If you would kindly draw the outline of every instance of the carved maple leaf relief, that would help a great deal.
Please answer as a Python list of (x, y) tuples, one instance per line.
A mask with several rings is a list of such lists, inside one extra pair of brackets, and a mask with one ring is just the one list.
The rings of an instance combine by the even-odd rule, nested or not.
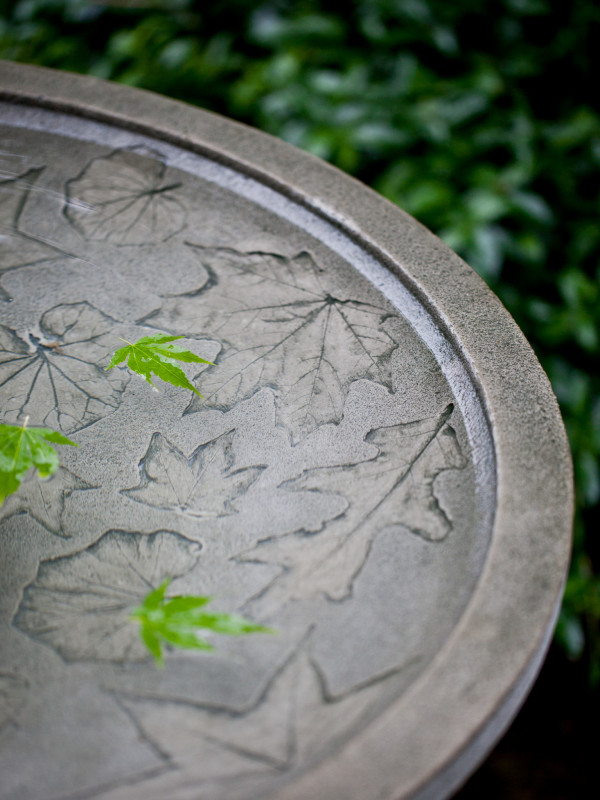
[(139, 637), (138, 628), (129, 618), (130, 611), (142, 602), (145, 596), (160, 585), (165, 578), (177, 578), (189, 572), (197, 562), (201, 546), (173, 532), (161, 531), (147, 535), (123, 531), (109, 531), (98, 542), (76, 554), (41, 562), (36, 578), (24, 591), (23, 598), (13, 622), (17, 628), (54, 649), (67, 661), (89, 661), (128, 662), (145, 660), (151, 657)]
[(66, 183), (66, 203), (63, 210), (67, 219), (85, 239), (110, 242), (119, 246), (136, 245), (153, 245), (168, 239), (180, 231), (185, 225), (186, 210), (174, 193), (181, 183), (164, 182), (166, 167), (161, 153), (139, 146), (130, 148), (117, 150), (107, 156), (95, 158), (85, 167), (79, 175)]
[(115, 336), (110, 334), (116, 322), (86, 302), (56, 306), (43, 314), (37, 335), (31, 332), (26, 340), (8, 328), (0, 325), (0, 386), (3, 390), (2, 413), (6, 420), (15, 422), (27, 414), (37, 424), (59, 429), (65, 433), (75, 432), (101, 419), (118, 407), (121, 395), (130, 378), (126, 371), (105, 371), (102, 366), (113, 347)]
[(223, 434), (195, 451), (191, 456), (187, 457), (159, 433), (155, 433), (146, 454), (140, 464), (140, 486), (121, 492), (134, 500), (159, 508), (178, 508), (186, 513), (202, 517), (212, 517), (227, 516), (235, 512), (233, 505), (235, 499), (241, 495), (256, 481), (262, 469), (258, 467), (239, 469), (234, 467), (231, 449), (234, 433)]
[(187, 516), (223, 521), (231, 544), (241, 534), (245, 542), (256, 541), (262, 535), (275, 535), (299, 529), (312, 532), (321, 530), (326, 521), (339, 514), (346, 506), (345, 499), (322, 492), (288, 491), (279, 487), (284, 478), (298, 471), (293, 464), (295, 452), (283, 430), (275, 425), (274, 393), (266, 388), (211, 423), (208, 439), (185, 453), (158, 432), (153, 435), (147, 450), (139, 464), (140, 480), (138, 486), (120, 490), (122, 494), (134, 501), (156, 508), (174, 509)]
[[(69, 253), (50, 243), (33, 235), (23, 232), (20, 227), (21, 217), (28, 198), (32, 192), (44, 168), (33, 168), (21, 174), (5, 178), (0, 175), (0, 274), (19, 268), (58, 258), (71, 257)], [(0, 298), (7, 300), (11, 299), (0, 286)]]
[(329, 292), (327, 274), (306, 251), (290, 258), (270, 253), (241, 253), (232, 249), (193, 246), (198, 258), (211, 277), (206, 291), (167, 300), (161, 310), (146, 319), (151, 325), (165, 329), (183, 329), (192, 334), (209, 335), (220, 340), (223, 346), (215, 366), (203, 371), (201, 381), (205, 405), (192, 401), (188, 410), (197, 411), (210, 406), (227, 409), (265, 385), (277, 388), (279, 395), (279, 420), (298, 438), (322, 424), (340, 419), (346, 392), (351, 381), (365, 377), (386, 385), (390, 383), (389, 356), (397, 345), (383, 324), (390, 311), (367, 302), (337, 297)]

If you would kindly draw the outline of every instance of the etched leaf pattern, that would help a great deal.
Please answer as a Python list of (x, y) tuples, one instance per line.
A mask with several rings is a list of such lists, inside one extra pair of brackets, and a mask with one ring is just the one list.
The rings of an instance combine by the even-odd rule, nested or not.
[(161, 153), (141, 147), (117, 150), (109, 155), (93, 159), (78, 176), (68, 181), (66, 185), (66, 201), (64, 213), (69, 222), (87, 239), (110, 242), (119, 246), (134, 245), (152, 245), (170, 238), (184, 228), (186, 217), (185, 207), (174, 194), (181, 184), (164, 182), (166, 168)]
[(161, 508), (177, 508), (190, 514), (203, 517), (214, 517), (225, 516), (235, 513), (234, 501), (255, 482), (261, 471), (259, 467), (240, 469), (235, 468), (231, 451), (233, 433), (223, 434), (214, 440), (196, 449), (190, 457), (186, 456), (159, 433), (155, 433), (140, 466), (140, 486), (122, 491), (125, 495), (138, 502)]
[[(402, 667), (374, 677), (369, 681), (337, 696), (332, 693), (320, 668), (311, 656), (308, 643), (302, 640), (300, 645), (272, 676), (258, 697), (243, 707), (238, 707), (228, 713), (209, 704), (164, 703), (151, 697), (122, 698), (120, 702), (133, 714), (144, 733), (168, 751), (173, 749), (173, 742), (177, 742), (177, 760), (182, 769), (171, 771), (158, 781), (152, 798), (178, 795), (185, 785), (193, 784), (200, 793), (220, 779), (230, 780), (234, 774), (241, 785), (245, 779), (258, 775), (277, 775), (318, 758), (347, 739), (350, 731), (360, 728), (362, 722), (374, 714), (372, 709), (383, 706)], [(125, 794), (127, 800), (134, 795)], [(249, 789), (244, 796), (251, 796)]]
[[(234, 530), (243, 531), (245, 541), (299, 529), (312, 532), (321, 530), (325, 522), (342, 512), (348, 501), (320, 492), (288, 491), (280, 486), (284, 480), (298, 474), (296, 459), (313, 448), (315, 431), (298, 448), (294, 448), (282, 428), (277, 425), (274, 392), (264, 388), (248, 400), (238, 404), (230, 411), (213, 418), (205, 430), (206, 438), (184, 453), (159, 433), (154, 434), (147, 450), (139, 463), (140, 481), (138, 486), (122, 490), (122, 494), (138, 502), (162, 509), (177, 509), (187, 515), (220, 518), (228, 517), (228, 529), (231, 537)], [(345, 452), (339, 450), (323, 452), (321, 448), (319, 456), (333, 458), (337, 464)]]
[(109, 335), (116, 322), (86, 302), (56, 306), (45, 313), (40, 320), (41, 337), (30, 333), (27, 341), (6, 327), (0, 325), (0, 386), (3, 390), (2, 412), (7, 420), (16, 420), (27, 414), (37, 423), (71, 433), (95, 422), (118, 408), (121, 394), (129, 380), (129, 375), (122, 371), (106, 372), (101, 365), (111, 351), (115, 335)]
[[(450, 420), (454, 407), (448, 406), (435, 417), (404, 422), (393, 395), (380, 385), (365, 380), (352, 383), (344, 408), (342, 423), (321, 425), (295, 446), (278, 426), (273, 392), (266, 388), (211, 423), (211, 439), (186, 454), (157, 432), (140, 463), (140, 483), (121, 492), (133, 500), (164, 509), (175, 508), (187, 514), (208, 517), (239, 516), (237, 527), (245, 526), (258, 545), (234, 558), (278, 564), (288, 573), (278, 580), (276, 591), (284, 596), (292, 581), (303, 592), (331, 591), (334, 596), (345, 593), (368, 552), (372, 540), (383, 528), (398, 525), (429, 542), (445, 539), (453, 524), (437, 500), (435, 481), (444, 470), (463, 468), (466, 463)], [(305, 538), (294, 534), (320, 531), (307, 548)]]
[(173, 532), (161, 531), (147, 535), (122, 531), (109, 531), (95, 544), (76, 554), (42, 562), (35, 579), (25, 590), (22, 601), (14, 620), (14, 626), (56, 650), (66, 661), (92, 661), (127, 662), (144, 660), (150, 656), (138, 636), (137, 626), (128, 618), (132, 609), (141, 603), (146, 595), (169, 577), (176, 578), (189, 572), (196, 563), (201, 546)]
[[(58, 247), (20, 229), (21, 216), (29, 196), (44, 168), (33, 168), (21, 174), (0, 180), (0, 274), (16, 268), (29, 266), (52, 259), (69, 256)], [(5, 299), (10, 299), (0, 287), (1, 296)]]
[(303, 539), (293, 535), (279, 538), (276, 542), (263, 542), (239, 559), (280, 565), (285, 571), (272, 589), (270, 602), (284, 602), (289, 598), (322, 591), (337, 601), (347, 596), (358, 573), (363, 567), (375, 536), (386, 527), (400, 526), (428, 541), (441, 541), (450, 532), (452, 525), (435, 495), (435, 480), (444, 470), (465, 468), (466, 463), (454, 430), (448, 423), (453, 407), (448, 405), (436, 418), (378, 428), (367, 434), (364, 441), (377, 447), (376, 457), (357, 464), (308, 469), (302, 475), (286, 484), (287, 490), (331, 492), (348, 498), (347, 512), (329, 524), (323, 535), (312, 541), (308, 554)]
[[(372, 461), (367, 461), (353, 467), (353, 494), (357, 525), (362, 525), (369, 520), (377, 520), (374, 524), (379, 527), (400, 524), (428, 541), (439, 541), (448, 534), (452, 525), (435, 497), (433, 482), (443, 470), (465, 467), (465, 463), (453, 429), (448, 423), (454, 407), (450, 405), (436, 418), (377, 429), (367, 434), (366, 441), (378, 447), (378, 456)], [(324, 471), (316, 470), (304, 480), (299, 480), (296, 484), (300, 490), (318, 486), (325, 490), (332, 490), (339, 485), (341, 476), (333, 470)]]
[(16, 674), (5, 672), (0, 672), (0, 730), (7, 724), (14, 722), (20, 708), (25, 701), (28, 687), (27, 680)]
[[(241, 253), (232, 249), (195, 247), (198, 257), (211, 276), (208, 290), (198, 295), (168, 299), (159, 313), (147, 319), (151, 324), (219, 338), (224, 344), (215, 367), (203, 371), (201, 385), (206, 404), (227, 409), (236, 402), (249, 396), (260, 386), (275, 386), (280, 393), (279, 412), (281, 421), (299, 437), (321, 424), (340, 419), (346, 391), (351, 380), (364, 377), (389, 385), (389, 355), (397, 345), (381, 325), (389, 312), (370, 303), (333, 296), (328, 290), (326, 272), (320, 268), (309, 253), (304, 252), (291, 259), (271, 253)], [(192, 399), (190, 412), (206, 407)]]
[(33, 474), (24, 480), (18, 491), (6, 498), (0, 511), (0, 519), (22, 512), (27, 512), (48, 531), (63, 538), (71, 538), (72, 534), (65, 531), (62, 520), (66, 500), (76, 491), (80, 491), (96, 488), (64, 467), (60, 467), (57, 473), (50, 479), (41, 481)]

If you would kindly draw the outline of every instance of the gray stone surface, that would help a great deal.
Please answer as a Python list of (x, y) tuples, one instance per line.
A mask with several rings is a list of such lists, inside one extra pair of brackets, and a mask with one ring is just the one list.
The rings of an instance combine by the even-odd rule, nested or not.
[[(94, 798), (105, 800), (299, 798), (359, 800), (447, 796), (498, 736), (532, 680), (549, 637), (567, 563), (570, 519), (570, 469), (564, 434), (546, 379), (513, 322), (472, 271), (416, 223), (344, 175), (274, 140), (194, 109), (121, 87), (5, 64), (0, 71), (0, 314), (1, 419), (55, 427), (78, 441), (79, 449), (62, 448), (62, 469), (46, 483), (30, 477), (0, 510), (0, 800)], [(168, 575), (173, 578), (169, 593), (211, 594), (218, 609), (238, 611), (280, 633), (215, 641), (216, 654), (169, 651), (164, 671), (156, 670), (127, 614)], [(186, 336), (185, 346), (217, 364), (187, 371), (205, 399), (161, 383), (157, 392), (125, 368), (104, 370), (121, 337), (131, 340), (156, 330)]]

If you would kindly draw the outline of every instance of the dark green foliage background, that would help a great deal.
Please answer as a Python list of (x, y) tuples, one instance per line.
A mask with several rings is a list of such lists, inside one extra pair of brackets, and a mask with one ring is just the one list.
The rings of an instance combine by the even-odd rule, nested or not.
[(149, 89), (209, 108), (264, 129), (322, 157), (362, 179), (422, 221), (467, 260), (496, 291), (532, 343), (554, 386), (567, 427), (575, 464), (577, 503), (573, 564), (556, 637), (570, 658), (584, 660), (591, 683), (600, 682), (600, 556), (598, 514), (600, 495), (600, 117), (597, 86), (590, 76), (600, 68), (600, 6), (585, 0), (558, 3), (547, 0), (350, 0), (338, 6), (333, 0), (212, 0), (98, 0), (0, 0), (0, 57), (89, 74)]

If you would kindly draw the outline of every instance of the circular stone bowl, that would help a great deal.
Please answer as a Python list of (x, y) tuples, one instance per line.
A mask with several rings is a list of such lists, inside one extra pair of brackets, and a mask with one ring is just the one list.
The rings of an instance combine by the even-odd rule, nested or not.
[[(148, 93), (83, 77), (6, 63), (0, 67), (2, 149), (0, 274), (2, 419), (61, 429), (81, 446), (61, 449), (61, 470), (45, 484), (31, 477), (2, 506), (0, 521), (2, 648), (0, 664), (0, 798), (98, 797), (104, 800), (251, 800), (385, 800), (446, 798), (462, 783), (507, 727), (534, 680), (552, 636), (567, 571), (572, 511), (571, 465), (565, 434), (550, 384), (516, 324), (474, 271), (420, 224), (354, 179), (278, 140), (218, 116)], [(168, 576), (170, 594), (207, 594), (221, 611), (238, 611), (279, 633), (214, 639), (215, 653), (170, 649), (158, 671), (128, 616), (133, 608)], [(160, 331), (186, 337), (183, 345), (216, 365), (186, 372), (205, 399), (159, 381), (160, 395), (124, 367), (105, 369), (120, 340)]]

